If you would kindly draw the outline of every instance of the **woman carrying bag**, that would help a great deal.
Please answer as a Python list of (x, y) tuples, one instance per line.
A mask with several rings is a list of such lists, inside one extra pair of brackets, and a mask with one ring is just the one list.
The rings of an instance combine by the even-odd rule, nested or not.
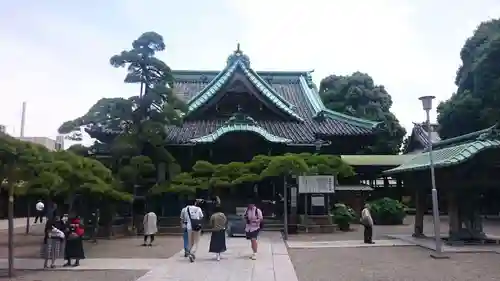
[(53, 220), (49, 220), (46, 224), (45, 229), (45, 233), (42, 247), (41, 252), (41, 256), (44, 260), (44, 268), (48, 268), (48, 262), (50, 258), (51, 263), (50, 268), (55, 268), (55, 262), (61, 255), (62, 251), (62, 247), (65, 235), (60, 229), (56, 228), (56, 224)]
[(226, 251), (226, 231), (227, 219), (224, 213), (222, 212), (221, 207), (217, 206), (214, 210), (214, 214), (210, 217), (210, 221), (213, 231), (211, 235), (210, 245), (209, 248), (209, 252), (216, 254), (216, 261), (220, 261), (221, 256), (220, 254)]

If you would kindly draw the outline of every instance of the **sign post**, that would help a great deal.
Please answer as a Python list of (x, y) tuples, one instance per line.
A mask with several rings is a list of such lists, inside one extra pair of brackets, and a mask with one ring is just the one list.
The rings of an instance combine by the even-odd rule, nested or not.
[(309, 194), (314, 193), (324, 194), (327, 193), (335, 193), (335, 180), (334, 176), (315, 175), (317, 176), (299, 176), (299, 193)]
[[(308, 232), (308, 222), (307, 224), (308, 216), (308, 196), (311, 194), (322, 194), (323, 205), (324, 207), (324, 194), (330, 194), (335, 192), (335, 180), (334, 176), (322, 175), (316, 175), (314, 176), (299, 176), (298, 182), (299, 188), (299, 193), (304, 194), (305, 200), (305, 211), (304, 216), (306, 223), (306, 232)], [(319, 205), (319, 200), (315, 198), (314, 203), (312, 199), (311, 205)]]

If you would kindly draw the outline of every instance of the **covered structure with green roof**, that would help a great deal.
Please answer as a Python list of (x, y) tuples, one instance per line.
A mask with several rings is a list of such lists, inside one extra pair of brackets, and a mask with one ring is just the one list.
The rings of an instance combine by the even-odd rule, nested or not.
[(249, 57), (241, 51), (238, 44), (238, 49), (229, 56), (223, 69), (218, 71), (176, 70), (172, 72), (175, 79), (174, 92), (187, 103), (188, 110), (181, 126), (173, 126), (166, 128), (168, 135), (166, 142), (172, 153), (184, 168), (189, 168), (197, 160), (201, 159), (216, 163), (226, 163), (234, 161), (247, 161), (257, 154), (278, 155), (288, 152), (320, 152), (338, 155), (345, 154), (354, 154), (362, 146), (371, 144), (375, 137), (379, 123), (354, 117), (330, 110), (325, 107), (311, 78), (311, 71), (255, 71), (251, 68)]
[[(497, 125), (489, 128), (457, 137), (436, 142), (432, 144), (436, 183), (439, 195), (441, 212), (446, 207), (449, 217), (450, 228), (449, 233), (451, 240), (485, 239), (482, 227), (480, 213), (483, 207), (485, 197), (498, 198), (498, 183), (500, 179), (500, 131)], [(427, 147), (422, 152), (411, 154), (406, 162), (394, 168), (384, 171), (385, 175), (396, 176), (404, 180), (405, 187), (416, 191), (415, 197), (417, 212), (415, 226), (415, 236), (423, 235), (423, 214), (430, 205), (427, 203), (431, 185), (429, 151)]]

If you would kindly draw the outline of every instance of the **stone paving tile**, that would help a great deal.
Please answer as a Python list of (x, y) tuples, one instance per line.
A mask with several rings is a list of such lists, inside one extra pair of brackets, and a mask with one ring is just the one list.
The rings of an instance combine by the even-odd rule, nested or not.
[(72, 281), (135, 281), (146, 273), (146, 271), (140, 270), (109, 270), (103, 271), (100, 271), (26, 271), (16, 271), (16, 277), (10, 279), (6, 277), (6, 272), (0, 272), (0, 281)]
[[(14, 221), (14, 227), (17, 228), (24, 228), (26, 224), (26, 218), (15, 218)], [(0, 222), (0, 230), (7, 230), (8, 228), (8, 220), (6, 219), (1, 219)], [(31, 223), (35, 222), (34, 221), (34, 217), (31, 217), (30, 220)], [(45, 222), (45, 219), (44, 220)]]
[(357, 240), (351, 240), (329, 241), (291, 241), (287, 242), (288, 248), (342, 248), (357, 247), (355, 248), (364, 247), (378, 247), (401, 246), (414, 246), (414, 244), (400, 240), (394, 239), (390, 240), (376, 240), (374, 244), (366, 244), (361, 241)]
[(86, 256), (90, 258), (144, 258), (149, 259), (153, 258), (158, 259), (166, 259), (178, 253), (183, 247), (182, 237), (178, 236), (161, 236), (156, 238), (152, 247), (145, 247), (141, 246), (143, 242), (142, 237), (131, 237), (108, 240), (104, 239), (98, 240), (97, 244), (89, 243), (91, 242), (85, 243)]
[[(496, 244), (474, 245), (457, 245), (452, 246), (444, 244), (442, 250), (446, 253), (468, 253), (487, 252), (500, 253), (500, 245)], [(394, 239), (398, 239), (399, 241), (403, 241), (413, 245), (422, 247), (431, 250), (436, 250), (436, 246), (435, 242), (434, 237), (416, 238), (410, 235), (391, 235)]]
[[(289, 238), (290, 241), (314, 241), (337, 240), (363, 240), (363, 226), (355, 224), (351, 225), (352, 231), (346, 232), (338, 231), (334, 233), (316, 234), (310, 233), (306, 234), (290, 235)], [(384, 239), (388, 239), (387, 235), (408, 235), (413, 234), (414, 216), (407, 216), (403, 225), (391, 226), (386, 226), (376, 225), (374, 228), (374, 240)], [(488, 234), (500, 236), (500, 221), (496, 220), (484, 220), (484, 231)], [(424, 216), (424, 232), (428, 235), (433, 235), (433, 223), (432, 216)], [(441, 224), (441, 232), (446, 234), (448, 231), (448, 220), (447, 216), (441, 216), (440, 220)]]
[(195, 263), (191, 263), (186, 259), (178, 255), (171, 258), (162, 266), (152, 270), (138, 280), (139, 281), (237, 281), (296, 281), (297, 279), (288, 254), (283, 254), (286, 249), (284, 243), (275, 237), (275, 234), (269, 234), (260, 238), (259, 243), (259, 252), (257, 260), (253, 261), (248, 258), (250, 253), (249, 242), (242, 238), (231, 238), (227, 239), (228, 252), (224, 253), (220, 262), (215, 261), (213, 254), (207, 253), (209, 242), (209, 236), (202, 237), (197, 254), (197, 259)]
[(500, 255), (488, 253), (474, 254), (452, 254), (449, 259), (441, 260), (432, 259), (429, 255), (431, 252), (421, 247), (408, 247), (349, 248), (311, 249), (289, 249), (290, 255), (296, 271), (299, 281), (425, 281), (487, 281), (500, 280)]
[[(72, 271), (93, 270), (149, 270), (162, 265), (168, 260), (164, 259), (146, 259), (142, 258), (132, 259), (102, 259), (98, 258), (96, 259), (86, 259), (81, 261), (81, 265), (78, 267), (62, 267), (64, 260), (60, 259), (56, 261), (56, 270), (68, 270)], [(17, 270), (39, 270), (43, 269), (43, 260), (39, 259), (16, 259), (14, 265)], [(0, 259), (0, 269), (8, 269), (8, 259)]]

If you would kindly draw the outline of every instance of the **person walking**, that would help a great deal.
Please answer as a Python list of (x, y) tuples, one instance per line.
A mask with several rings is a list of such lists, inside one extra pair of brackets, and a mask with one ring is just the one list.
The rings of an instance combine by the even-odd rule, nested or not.
[(188, 257), (191, 262), (194, 262), (196, 258), (195, 254), (197, 249), (200, 236), (202, 228), (202, 221), (204, 216), (202, 210), (198, 205), (198, 201), (194, 200), (191, 204), (186, 207), (186, 214), (188, 219), (186, 227), (188, 232), (188, 238), (189, 242), (188, 251)]
[(209, 249), (209, 253), (215, 253), (217, 262), (221, 260), (221, 253), (226, 252), (226, 231), (227, 219), (220, 206), (216, 206), (214, 209), (214, 214), (210, 217), (210, 221), (212, 229), (212, 231)]
[(52, 220), (48, 220), (45, 226), (44, 237), (42, 246), (41, 251), (41, 258), (44, 259), (44, 268), (48, 268), (48, 261), (51, 260), (50, 268), (55, 268), (55, 261), (61, 256), (62, 248), (63, 250), (62, 244), (64, 240), (65, 236), (62, 230), (57, 227), (57, 223)]
[[(158, 232), (157, 223), (157, 215), (153, 212), (152, 211), (147, 213), (144, 217), (143, 221), (144, 237), (144, 241), (143, 246), (152, 246), (152, 244), (155, 238), (155, 234)], [(148, 237), (150, 238), (149, 243), (147, 243)]]
[[(70, 224), (67, 230), (66, 237), (65, 254), (65, 258), (67, 262), (64, 265), (65, 267), (72, 266), (76, 267), (80, 265), (80, 260), (85, 258), (84, 250), (83, 245), (83, 241), (84, 229), (81, 227), (79, 218), (75, 218), (70, 220)], [(75, 259), (75, 263), (71, 264), (71, 259)]]
[(181, 226), (183, 230), (183, 243), (184, 253), (184, 257), (188, 257), (189, 249), (189, 239), (187, 227), (187, 223), (189, 219), (186, 212), (188, 203), (185, 207), (181, 209), (180, 218)]
[(366, 203), (363, 210), (362, 209), (361, 218), (361, 223), (364, 227), (364, 243), (369, 244), (374, 244), (373, 239), (372, 241), (373, 233), (373, 227), (374, 223), (369, 209), (370, 206)]
[(252, 254), (249, 259), (256, 260), (256, 254), (257, 256), (258, 246), (257, 239), (260, 231), (263, 219), (263, 215), (261, 210), (253, 203), (249, 203), (244, 216), (246, 221), (245, 231), (246, 233), (246, 239), (251, 241)]
[(35, 206), (36, 212), (36, 214), (34, 222), (35, 224), (39, 221), (41, 223), (43, 223), (43, 220), (45, 207), (44, 203), (39, 199), (36, 204)]

